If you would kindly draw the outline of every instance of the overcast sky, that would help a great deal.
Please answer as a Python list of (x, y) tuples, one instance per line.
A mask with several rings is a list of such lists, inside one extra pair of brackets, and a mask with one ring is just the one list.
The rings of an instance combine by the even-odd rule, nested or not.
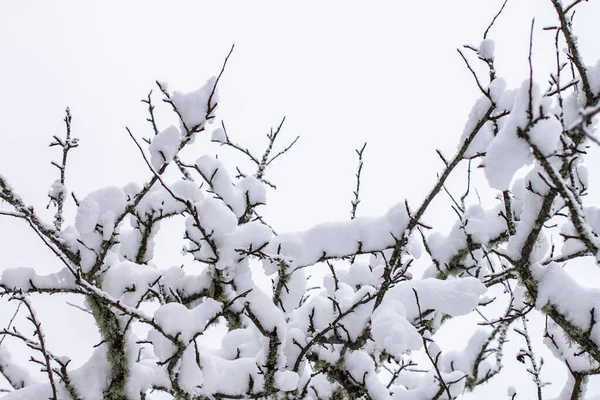
[[(71, 154), (67, 184), (80, 198), (100, 187), (148, 179), (149, 173), (124, 128), (128, 125), (138, 137), (151, 135), (142, 99), (154, 88), (154, 102), (160, 104), (155, 79), (168, 82), (171, 89), (189, 91), (197, 88), (218, 71), (232, 43), (236, 46), (220, 86), (221, 101), (217, 119), (224, 120), (231, 138), (257, 151), (265, 146), (264, 134), (286, 116), (281, 145), (302, 136), (296, 147), (267, 171), (267, 177), (279, 188), (270, 194), (266, 215), (278, 231), (305, 229), (320, 221), (345, 219), (349, 216), (356, 162), (354, 150), (367, 141), (359, 215), (378, 215), (405, 198), (416, 208), (442, 168), (434, 149), (439, 148), (449, 156), (454, 152), (470, 109), (478, 94), (471, 76), (455, 49), (466, 43), (478, 45), (487, 26), (503, 1), (495, 0), (239, 2), (213, 1), (50, 1), (4, 0), (0, 1), (0, 170), (29, 203), (42, 211), (47, 203), (46, 193), (57, 174), (48, 162), (59, 153), (48, 147), (52, 134), (63, 134), (64, 107), (71, 106), (74, 134), (81, 139), (81, 146)], [(527, 77), (527, 50), (531, 18), (536, 17), (534, 62), (537, 77), (545, 88), (547, 72), (553, 67), (553, 34), (540, 29), (555, 22), (550, 0), (511, 0), (489, 36), (496, 40), (497, 71), (513, 88)], [(45, 249), (26, 247), (20, 238), (34, 239), (25, 227), (12, 221), (0, 220), (0, 267), (29, 266), (51, 270), (53, 265), (40, 265)], [(582, 5), (575, 22), (586, 63), (591, 64), (600, 58), (598, 18), (600, 2), (594, 1)], [(446, 207), (435, 207), (429, 218), (447, 229), (453, 218)], [(215, 152), (216, 147), (201, 139), (185, 154), (190, 162), (204, 152)], [(162, 129), (175, 122), (165, 107), (157, 114)]]

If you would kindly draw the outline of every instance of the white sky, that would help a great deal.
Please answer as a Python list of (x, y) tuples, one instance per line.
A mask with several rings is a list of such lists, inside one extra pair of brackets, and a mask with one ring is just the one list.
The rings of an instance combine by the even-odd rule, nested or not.
[[(157, 95), (154, 79), (169, 82), (171, 89), (194, 90), (217, 72), (232, 43), (237, 45), (220, 87), (221, 99), (219, 114), (233, 139), (253, 149), (262, 150), (267, 130), (287, 115), (280, 145), (302, 135), (296, 147), (266, 174), (280, 189), (270, 193), (266, 215), (279, 231), (306, 228), (320, 221), (348, 219), (356, 164), (355, 149), (367, 140), (360, 215), (378, 215), (406, 197), (415, 208), (429, 189), (442, 165), (433, 150), (440, 147), (448, 157), (453, 153), (478, 90), (455, 49), (465, 43), (478, 44), (490, 20), (502, 4), (502, 0), (369, 1), (238, 2), (176, 1), (53, 1), (3, 0), (0, 5), (0, 170), (31, 205), (42, 211), (47, 204), (46, 193), (57, 174), (48, 161), (59, 157), (57, 150), (47, 148), (53, 134), (63, 134), (64, 107), (71, 106), (74, 134), (81, 139), (81, 147), (71, 153), (67, 186), (80, 197), (100, 187), (144, 180), (150, 175), (124, 128), (129, 125), (138, 137), (151, 135), (142, 98), (153, 88)], [(537, 28), (553, 23), (554, 15), (549, 0), (511, 0), (489, 36), (496, 40), (497, 70), (513, 88), (527, 76), (527, 49), (531, 18), (535, 15)], [(2, 219), (0, 223), (0, 267), (29, 266), (45, 269), (45, 250), (22, 241), (34, 238), (23, 225)], [(575, 19), (585, 60), (589, 65), (600, 58), (600, 48), (594, 43), (599, 34), (600, 1), (585, 3)], [(535, 30), (535, 69), (540, 83), (545, 86), (546, 71), (553, 67), (553, 34)], [(443, 200), (427, 217), (447, 228), (454, 220)], [(216, 149), (200, 139), (186, 157), (191, 161), (204, 151)], [(157, 115), (162, 128), (175, 121), (165, 108)], [(72, 343), (64, 342), (57, 347), (68, 350)], [(71, 321), (71, 314), (55, 318)]]

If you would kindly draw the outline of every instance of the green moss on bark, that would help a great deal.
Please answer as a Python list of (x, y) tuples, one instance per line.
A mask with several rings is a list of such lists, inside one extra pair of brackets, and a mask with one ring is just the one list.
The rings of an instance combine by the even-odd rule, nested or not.
[(122, 334), (117, 316), (113, 313), (107, 305), (102, 303), (97, 297), (89, 296), (87, 299), (88, 304), (95, 319), (102, 338), (107, 348), (107, 359), (111, 367), (109, 387), (104, 395), (105, 400), (127, 400), (125, 392), (126, 383), (129, 376), (129, 369), (126, 351), (126, 344), (124, 332)]

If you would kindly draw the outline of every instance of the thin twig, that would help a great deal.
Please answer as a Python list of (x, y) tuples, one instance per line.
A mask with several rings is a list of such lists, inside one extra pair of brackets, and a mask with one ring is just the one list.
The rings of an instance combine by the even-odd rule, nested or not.
[(483, 38), (486, 39), (488, 34), (490, 30), (494, 24), (496, 20), (500, 15), (503, 11), (508, 1), (509, 0), (505, 0), (502, 6), (495, 16), (493, 18), (491, 22), (487, 28), (484, 33)]
[(45, 340), (45, 336), (42, 330), (41, 324), (37, 318), (32, 306), (29, 300), (26, 296), (15, 296), (16, 299), (22, 302), (26, 306), (28, 310), (30, 315), (28, 318), (32, 323), (34, 325), (35, 331), (39, 341), (39, 350), (44, 358), (45, 364), (45, 372), (47, 373), (49, 381), (52, 391), (52, 400), (58, 400), (56, 384), (54, 378), (54, 374), (51, 365), (51, 358), (47, 350)]
[(357, 149), (355, 150), (358, 156), (358, 166), (356, 176), (356, 187), (354, 193), (354, 198), (351, 204), (352, 208), (351, 209), (351, 219), (355, 219), (358, 205), (360, 202), (359, 196), (360, 194), (360, 190), (361, 176), (363, 165), (363, 153), (367, 145), (366, 141), (360, 150)]

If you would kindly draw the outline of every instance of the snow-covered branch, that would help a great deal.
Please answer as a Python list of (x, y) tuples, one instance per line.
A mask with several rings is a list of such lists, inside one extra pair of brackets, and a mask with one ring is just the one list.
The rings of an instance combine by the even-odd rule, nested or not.
[[(538, 400), (548, 391), (538, 347), (542, 341), (570, 373), (562, 397), (583, 398), (588, 377), (600, 373), (599, 287), (583, 287), (562, 265), (597, 260), (600, 247), (600, 209), (582, 201), (590, 185), (584, 165), (588, 138), (592, 140), (600, 102), (600, 65), (585, 67), (571, 22), (574, 10), (585, 2), (576, 1), (567, 6), (552, 0), (560, 24), (544, 29), (555, 32), (556, 68), (544, 93), (532, 79), (535, 24), (531, 28), (529, 76), (520, 87), (508, 90), (495, 65), (495, 42), (488, 36), (493, 25), (500, 24), (506, 1), (490, 22), (479, 45), (466, 45), (459, 52), (480, 94), (468, 116), (454, 156), (447, 158), (437, 150), (444, 167), (416, 209), (400, 198), (383, 216), (360, 216), (364, 145), (360, 150), (349, 220), (319, 223), (303, 231), (278, 233), (263, 217), (268, 192), (277, 186), (264, 177), (274, 161), (286, 155), (299, 138), (280, 145), (285, 118), (267, 134), (266, 148), (258, 155), (235, 140), (222, 121), (207, 139), (209, 124), (218, 121), (219, 85), (234, 47), (230, 51), (219, 74), (191, 93), (171, 91), (165, 82), (157, 82), (164, 104), (154, 105), (151, 91), (146, 100), (149, 139), (140, 140), (137, 132), (126, 129), (149, 171), (146, 183), (99, 188), (73, 204), (66, 201), (65, 175), (68, 152), (79, 144), (72, 136), (71, 115), (67, 108), (65, 137), (55, 136), (51, 145), (62, 147), (62, 161), (53, 163), (61, 172), (49, 195), (57, 209), (51, 225), (45, 222), (0, 175), (1, 218), (12, 218), (28, 224), (49, 256), (59, 262), (63, 270), (43, 276), (30, 267), (1, 265), (0, 301), (17, 300), (28, 310), (29, 334), (17, 312), (0, 333), (0, 374), (6, 382), (5, 399), (147, 399), (154, 390), (174, 399), (454, 399), (492, 382), (500, 382), (512, 358), (522, 362), (531, 376)], [(36, 312), (38, 299), (58, 294), (68, 303), (75, 295), (86, 301), (82, 309), (95, 324), (100, 340), (85, 364), (72, 369), (69, 358), (54, 355), (46, 335), (49, 324)], [(167, 220), (179, 225), (184, 243), (184, 266), (160, 265), (154, 255), (161, 226)], [(466, 346), (459, 352), (442, 348), (443, 324), (455, 318)], [(430, 215), (435, 200), (448, 194), (451, 231), (443, 233)], [(257, 167), (251, 174), (231, 166), (226, 153), (214, 155), (210, 151), (234, 149)], [(177, 118), (178, 126), (162, 127), (155, 109), (163, 107)], [(185, 162), (181, 150), (191, 151), (195, 139), (207, 141), (194, 162)], [(543, 337), (530, 327), (529, 317), (541, 314), (548, 318)], [(29, 372), (31, 365), (42, 368), (44, 382), (37, 382)], [(516, 337), (524, 346), (512, 355), (506, 343)], [(463, 316), (479, 322), (477, 330), (460, 323)], [(574, 76), (565, 81), (560, 74), (571, 62)], [(517, 399), (523, 391), (510, 388), (509, 397)], [(67, 207), (76, 207), (74, 219), (68, 219)], [(32, 354), (21, 355), (16, 342)], [(567, 48), (566, 56), (558, 50), (563, 41)]]

